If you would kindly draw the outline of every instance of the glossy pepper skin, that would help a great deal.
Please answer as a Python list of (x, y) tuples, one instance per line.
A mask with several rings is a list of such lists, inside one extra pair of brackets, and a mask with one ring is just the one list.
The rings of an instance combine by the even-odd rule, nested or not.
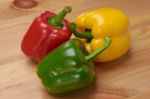
[(106, 43), (104, 44), (102, 48), (101, 48), (89, 55), (85, 48), (83, 44), (80, 40), (76, 39), (72, 39), (61, 45), (55, 49), (44, 58), (39, 64), (38, 70), (37, 73), (40, 78), (41, 78), (42, 82), (49, 92), (56, 94), (64, 93), (67, 92), (75, 90), (80, 88), (85, 87), (89, 85), (94, 81), (95, 77), (95, 72), (93, 66), (92, 60), (99, 54), (109, 47), (111, 43), (111, 39), (108, 37), (106, 37), (105, 40)]
[(71, 7), (69, 6), (67, 6), (57, 15), (52, 12), (47, 11), (41, 14), (41, 15), (34, 19), (33, 23), (32, 24), (27, 32), (24, 37), (21, 44), (22, 51), (28, 56), (34, 60), (38, 62), (46, 55), (51, 51), (61, 44), (70, 39), (71, 35), (71, 33), (69, 29), (69, 22), (65, 19), (63, 19), (65, 15), (71, 11)]
[(112, 39), (112, 43), (110, 47), (95, 59), (96, 62), (105, 62), (114, 60), (125, 54), (128, 50), (130, 46), (131, 40), (130, 41), (130, 36), (128, 31), (128, 27), (129, 23), (128, 18), (121, 10), (114, 8), (107, 7), (105, 8), (98, 9), (84, 13), (78, 16), (75, 23), (77, 24), (71, 23), (70, 27), (71, 29), (71, 30), (77, 37), (86, 39), (88, 41), (84, 41), (86, 48), (89, 51), (87, 52), (92, 52), (100, 48), (104, 43), (104, 42), (103, 38), (106, 36), (110, 36)]

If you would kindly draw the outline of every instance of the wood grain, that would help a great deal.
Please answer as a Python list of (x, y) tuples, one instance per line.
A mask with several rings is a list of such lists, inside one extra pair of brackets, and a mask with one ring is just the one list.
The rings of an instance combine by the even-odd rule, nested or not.
[[(75, 0), (77, 1), (69, 0), (36, 0), (38, 4), (36, 7), (29, 9), (24, 9), (16, 8), (12, 7), (12, 0), (1, 0), (0, 3), (0, 99), (46, 99), (108, 99), (149, 99), (150, 97), (149, 93), (150, 93), (150, 47), (150, 0)], [(37, 65), (23, 55), (20, 49), (20, 43), (23, 37), (29, 26), (34, 18), (42, 12), (46, 10), (50, 10), (56, 12), (56, 13), (66, 5), (71, 5), (73, 8), (73, 12), (69, 15), (67, 17), (70, 21), (74, 21), (75, 17), (84, 12), (89, 10), (106, 6), (110, 6), (119, 8), (123, 10), (129, 17), (130, 21), (130, 25), (129, 30), (131, 34), (132, 38), (132, 45), (128, 53), (119, 59), (111, 62), (105, 63), (95, 63), (96, 67), (97, 75), (97, 79), (95, 83), (89, 87), (73, 92), (67, 94), (61, 95), (53, 95), (47, 92), (45, 88), (42, 85), (39, 79), (36, 74)]]

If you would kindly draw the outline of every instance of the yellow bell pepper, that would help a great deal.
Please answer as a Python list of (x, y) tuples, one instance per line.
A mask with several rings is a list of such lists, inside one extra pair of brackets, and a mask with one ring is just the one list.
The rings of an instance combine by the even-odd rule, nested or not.
[(106, 50), (94, 60), (97, 62), (105, 62), (110, 61), (116, 59), (125, 54), (128, 50), (130, 46), (131, 41), (130, 36), (128, 31), (129, 21), (127, 16), (120, 10), (115, 8), (107, 7), (105, 8), (103, 8), (91, 11), (84, 13), (77, 17), (75, 24), (73, 23), (70, 24), (70, 29), (77, 37), (86, 39), (85, 44), (86, 48), (88, 51), (89, 52), (93, 52), (103, 46), (104, 42), (105, 44), (104, 37), (109, 36), (112, 38), (112, 43), (108, 49)]

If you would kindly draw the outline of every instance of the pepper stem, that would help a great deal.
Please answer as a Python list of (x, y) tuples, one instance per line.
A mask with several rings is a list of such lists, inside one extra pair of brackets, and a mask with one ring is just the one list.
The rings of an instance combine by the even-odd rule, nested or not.
[(76, 24), (72, 22), (70, 24), (70, 29), (73, 34), (77, 37), (86, 39), (91, 40), (93, 38), (91, 32), (90, 31), (84, 32), (86, 33), (78, 32), (76, 30)]
[(105, 36), (105, 45), (104, 43), (103, 47), (100, 48), (91, 54), (87, 56), (85, 56), (85, 59), (88, 61), (90, 61), (97, 57), (98, 55), (104, 51), (111, 45), (112, 39), (111, 38), (107, 36), (106, 38)]
[(48, 21), (48, 23), (56, 27), (62, 28), (63, 27), (62, 20), (67, 14), (68, 12), (69, 14), (72, 10), (73, 9), (69, 6), (68, 6), (64, 7), (64, 9), (55, 17), (51, 17)]

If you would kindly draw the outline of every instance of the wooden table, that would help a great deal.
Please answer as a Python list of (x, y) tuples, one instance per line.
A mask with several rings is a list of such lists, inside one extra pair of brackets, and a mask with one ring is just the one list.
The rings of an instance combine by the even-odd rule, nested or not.
[[(150, 99), (150, 37), (150, 0), (37, 0), (37, 5), (31, 0), (26, 0), (24, 4), (22, 1), (21, 5), (17, 3), (17, 6), (22, 7), (26, 7), (29, 9), (21, 9), (17, 7), (12, 6), (12, 0), (1, 0), (0, 3), (0, 99)], [(72, 22), (76, 17), (83, 12), (94, 9), (106, 6), (110, 6), (119, 8), (123, 10), (129, 16), (130, 22), (130, 28), (129, 28), (132, 38), (132, 45), (129, 52), (125, 55), (119, 59), (115, 61), (107, 63), (97, 63), (96, 66), (97, 75), (97, 79), (94, 85), (74, 92), (62, 95), (53, 95), (49, 93), (45, 90), (36, 74), (37, 65), (31, 61), (21, 52), (20, 47), (20, 43), (24, 35), (35, 16), (39, 15), (43, 11), (48, 10), (56, 12), (56, 13), (66, 5), (71, 5), (73, 9), (72, 13), (66, 17)], [(29, 8), (33, 6), (36, 7)]]

